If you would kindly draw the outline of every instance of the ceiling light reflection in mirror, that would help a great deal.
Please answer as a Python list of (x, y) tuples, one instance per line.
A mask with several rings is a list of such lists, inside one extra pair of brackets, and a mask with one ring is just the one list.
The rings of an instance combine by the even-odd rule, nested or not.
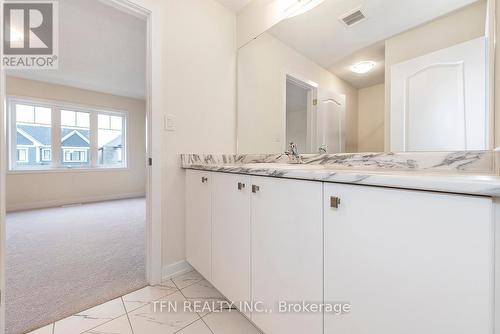
[(358, 74), (364, 74), (369, 72), (375, 68), (376, 64), (376, 62), (372, 61), (361, 61), (351, 66), (351, 71)]
[(311, 10), (319, 5), (325, 1), (323, 0), (295, 0), (291, 1), (289, 0), (285, 2), (287, 6), (284, 12), (287, 18), (290, 18), (298, 16), (307, 12)]

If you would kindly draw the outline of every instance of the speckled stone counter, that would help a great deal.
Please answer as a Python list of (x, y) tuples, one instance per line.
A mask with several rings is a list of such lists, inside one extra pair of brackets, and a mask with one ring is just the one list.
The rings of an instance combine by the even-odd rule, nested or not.
[(245, 155), (181, 154), (181, 168), (221, 172), (328, 182), (354, 184), (456, 193), (496, 197), (500, 197), (500, 178), (496, 165), (499, 152), (487, 151), (469, 151), (465, 152), (400, 153), (377, 153), (302, 155), (303, 164), (290, 164), (287, 156), (282, 154), (257, 155), (253, 154)]

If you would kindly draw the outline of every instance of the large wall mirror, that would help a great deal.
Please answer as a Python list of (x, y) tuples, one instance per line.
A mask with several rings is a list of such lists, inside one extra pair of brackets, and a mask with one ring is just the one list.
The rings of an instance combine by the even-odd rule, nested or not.
[(484, 0), (324, 0), (315, 2), (315, 7), (300, 15), (293, 13), (239, 49), (238, 62), (238, 153), (274, 153), (286, 151), (292, 141), (302, 153), (379, 152), (482, 150), (492, 149), (492, 117), (489, 60), (492, 56), (488, 34), (488, 2)]

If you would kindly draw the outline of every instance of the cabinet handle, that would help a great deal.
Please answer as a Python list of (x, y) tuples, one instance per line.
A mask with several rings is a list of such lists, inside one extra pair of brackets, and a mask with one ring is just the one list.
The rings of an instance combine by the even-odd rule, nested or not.
[(240, 190), (244, 189), (246, 185), (245, 184), (245, 183), (238, 182), (238, 190)]
[(260, 187), (256, 185), (252, 185), (252, 193), (258, 193), (256, 192), (260, 191)]
[(340, 199), (339, 197), (331, 196), (330, 199), (330, 204), (331, 208), (335, 208), (335, 209), (339, 208), (340, 204)]
[(202, 183), (204, 183), (208, 182), (208, 178), (206, 177), (202, 177), (201, 179)]

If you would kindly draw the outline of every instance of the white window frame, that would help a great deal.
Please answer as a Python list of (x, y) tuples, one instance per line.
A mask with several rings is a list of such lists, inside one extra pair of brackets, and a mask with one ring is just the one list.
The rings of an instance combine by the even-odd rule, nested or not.
[[(42, 148), (41, 151), (41, 161), (44, 162), (48, 162), (52, 161), (52, 149), (50, 148)], [(45, 159), (45, 152), (48, 152), (49, 156), (49, 159)]]
[[(68, 163), (87, 162), (88, 162), (88, 149), (80, 148), (64, 148), (63, 151), (63, 162)], [(77, 152), (81, 153), (80, 154), (80, 160), (75, 160), (71, 159), (71, 160), (66, 159), (66, 154), (70, 153), (69, 154), (71, 155)], [(85, 159), (81, 159), (81, 154), (84, 153), (84, 155)]]
[[(20, 96), (9, 96), (7, 100), (8, 134), (8, 142), (9, 173), (15, 173), (57, 171), (95, 171), (118, 170), (128, 170), (128, 155), (129, 145), (128, 136), (129, 130), (128, 125), (129, 115), (128, 111), (110, 109), (110, 108), (103, 109), (99, 107), (86, 105), (78, 104)], [(19, 165), (17, 161), (16, 133), (16, 120), (15, 105), (17, 104), (32, 105), (36, 107), (47, 107), (52, 109), (52, 126), (51, 164), (35, 166), (27, 166)], [(61, 147), (61, 110), (67, 110), (79, 112), (85, 112), (90, 114), (90, 146), (87, 152), (87, 158), (90, 163), (81, 166), (75, 165), (64, 165), (65, 162)], [(107, 166), (98, 164), (98, 114), (103, 114), (122, 117), (123, 121), (122, 128), (123, 143), (125, 147), (123, 148), (122, 153), (123, 157), (122, 164), (111, 165)], [(86, 149), (79, 148), (81, 151)]]
[[(31, 147), (17, 146), (16, 149), (16, 162), (19, 163), (25, 163), (29, 162), (29, 148)], [(24, 160), (20, 160), (18, 159), (19, 153), (18, 151), (24, 151), (26, 159)]]

